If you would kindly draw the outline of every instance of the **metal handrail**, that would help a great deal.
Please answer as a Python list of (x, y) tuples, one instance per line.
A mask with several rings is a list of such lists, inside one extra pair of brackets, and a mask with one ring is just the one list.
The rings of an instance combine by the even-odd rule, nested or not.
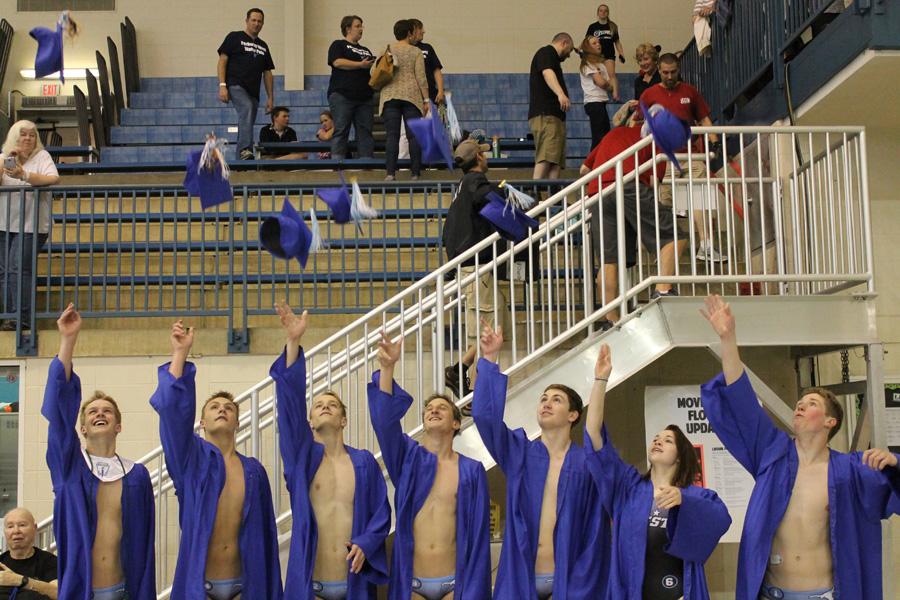
[[(701, 295), (709, 292), (740, 293), (743, 285), (754, 295), (807, 296), (838, 293), (861, 285), (874, 293), (864, 131), (860, 128), (794, 127), (710, 127), (693, 129), (698, 136), (718, 135), (728, 148), (728, 137), (738, 137), (741, 152), (730, 161), (731, 167), (713, 177), (698, 174), (691, 162), (709, 167), (714, 157), (689, 151), (684, 158), (685, 176), (642, 184), (638, 179), (666, 159), (657, 153), (650, 160), (639, 160), (637, 172), (624, 173), (624, 163), (654, 143), (647, 137), (527, 211), (542, 223), (519, 243), (506, 242), (495, 233), (306, 350), (308, 400), (324, 389), (334, 389), (345, 398), (352, 424), (344, 431), (347, 443), (379, 452), (368, 423), (363, 391), (374, 369), (380, 332), (406, 340), (396, 376), (420, 402), (406, 419), (404, 429), (413, 435), (421, 430), (421, 403), (427, 391), (444, 388), (444, 366), (459, 362), (472, 335), (463, 313), (467, 305), (482, 306), (479, 295), (486, 274), (494, 293), (490, 306), (495, 314), (510, 313), (513, 324), (503, 368), (510, 374), (549, 359), (563, 344), (591, 335), (598, 321), (617, 309), (623, 317), (633, 310), (632, 304), (655, 285), (674, 281), (686, 293)], [(681, 202), (689, 216), (686, 234), (674, 230), (675, 245), (689, 241), (686, 261), (676, 262), (670, 275), (638, 253), (628, 284), (624, 211), (630, 190), (652, 194), (654, 237), (643, 244), (660, 256), (663, 212), (677, 213)], [(273, 481), (280, 481), (277, 426), (273, 416), (274, 382), (267, 377), (237, 396), (236, 401), (252, 405), (240, 422), (239, 445), (266, 464)], [(158, 503), (158, 577), (161, 599), (167, 597), (170, 577), (168, 514), (172, 490), (159, 447), (143, 457), (142, 462), (159, 465), (152, 472)], [(594, 289), (589, 218), (605, 220), (609, 210), (615, 210), (618, 252), (616, 280), (601, 272), (599, 289)], [(727, 264), (701, 260), (697, 240), (704, 236), (729, 258)], [(498, 272), (524, 256), (526, 279), (500, 282)], [(589, 194), (586, 187), (611, 169), (615, 181), (602, 184), (600, 194)], [(282, 509), (280, 484), (274, 496), (278, 524), (286, 525), (290, 512)], [(52, 544), (51, 518), (40, 523), (43, 543)], [(671, 207), (658, 203), (668, 189), (675, 199)], [(482, 262), (478, 255), (489, 248), (493, 260)], [(606, 293), (607, 284), (619, 283), (616, 293)], [(466, 297), (466, 288), (476, 282), (474, 296)], [(601, 230), (600, 264), (605, 257)]]

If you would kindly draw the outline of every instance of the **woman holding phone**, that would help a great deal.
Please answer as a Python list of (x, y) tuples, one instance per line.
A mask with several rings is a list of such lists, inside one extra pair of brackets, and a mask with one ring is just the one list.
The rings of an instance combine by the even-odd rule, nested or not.
[[(51, 195), (46, 192), (36, 192), (23, 189), (0, 192), (0, 309), (8, 315), (16, 312), (22, 299), (21, 321), (23, 330), (29, 328), (31, 319), (31, 292), (33, 285), (33, 261), (36, 254), (43, 246), (48, 236), (50, 227)], [(59, 175), (51, 157), (40, 141), (36, 126), (33, 122), (21, 120), (12, 125), (0, 152), (2, 175), (0, 186), (26, 188), (53, 185), (59, 181)], [(16, 319), (4, 319), (0, 325), (0, 330), (10, 331), (16, 328)], [(19, 288), (19, 275), (23, 285)]]

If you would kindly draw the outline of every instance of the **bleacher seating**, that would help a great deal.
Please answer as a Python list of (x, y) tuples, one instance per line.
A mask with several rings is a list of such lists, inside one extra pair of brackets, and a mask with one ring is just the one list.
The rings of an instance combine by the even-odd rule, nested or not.
[[(141, 80), (141, 91), (131, 94), (131, 104), (123, 113), (120, 126), (112, 128), (109, 147), (102, 149), (101, 163), (148, 163), (183, 162), (187, 146), (201, 143), (210, 131), (232, 143), (236, 140), (236, 120), (233, 108), (220, 103), (216, 97), (217, 82), (215, 77), (199, 78), (153, 78)], [(517, 139), (527, 136), (528, 73), (484, 74), (451, 74), (445, 76), (446, 87), (454, 93), (453, 99), (462, 127), (469, 130), (481, 128), (490, 136)], [(314, 140), (320, 111), (327, 108), (328, 75), (307, 76), (304, 91), (284, 91), (284, 77), (275, 77), (276, 102), (291, 108), (291, 123), (301, 140)], [(574, 105), (568, 115), (568, 156), (572, 165), (584, 157), (590, 147), (590, 126), (582, 107), (582, 92), (577, 74), (566, 73), (566, 82)], [(624, 93), (632, 89), (633, 74), (619, 74), (621, 87)], [(256, 120), (258, 128), (269, 122), (264, 110), (265, 94)], [(511, 150), (503, 153), (514, 157), (532, 155), (530, 150)], [(620, 105), (612, 103), (608, 105), (611, 116)]]

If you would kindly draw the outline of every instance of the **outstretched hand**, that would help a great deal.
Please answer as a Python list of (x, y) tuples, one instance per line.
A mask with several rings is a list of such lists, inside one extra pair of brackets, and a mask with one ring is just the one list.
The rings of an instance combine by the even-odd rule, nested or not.
[(700, 309), (701, 313), (708, 321), (720, 338), (731, 337), (735, 335), (735, 319), (731, 311), (729, 304), (716, 294), (711, 294), (705, 300), (705, 308)]
[(863, 454), (862, 463), (875, 470), (882, 470), (887, 467), (898, 467), (898, 461), (897, 456), (886, 450), (878, 448), (866, 450)]
[(611, 352), (608, 344), (603, 343), (600, 347), (596, 363), (595, 364), (595, 378), (599, 378), (608, 379), (612, 371)]
[(186, 355), (191, 349), (194, 339), (195, 329), (184, 325), (183, 320), (180, 319), (173, 324), (171, 331), (170, 339), (174, 353), (182, 353)]
[(283, 327), (286, 331), (288, 340), (295, 344), (299, 344), (300, 341), (307, 328), (308, 322), (308, 311), (304, 310), (300, 316), (295, 315), (290, 306), (285, 302), (275, 304), (275, 309), (279, 316)]
[(377, 357), (382, 369), (387, 369), (392, 367), (397, 363), (400, 358), (402, 347), (402, 338), (393, 343), (383, 330), (380, 335), (382, 338), (378, 345), (379, 349)]
[(480, 349), (483, 357), (495, 363), (503, 344), (503, 338), (502, 327), (493, 328), (486, 319), (481, 318), (482, 332), (480, 339)]
[(57, 321), (57, 326), (61, 336), (65, 338), (75, 338), (81, 330), (82, 320), (73, 303), (69, 303), (65, 309), (61, 314)]

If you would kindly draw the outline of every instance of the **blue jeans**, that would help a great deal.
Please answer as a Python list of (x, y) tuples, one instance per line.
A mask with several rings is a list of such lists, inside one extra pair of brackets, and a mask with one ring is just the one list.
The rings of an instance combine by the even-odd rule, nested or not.
[[(30, 323), (31, 313), (31, 295), (34, 282), (34, 273), (32, 267), (32, 262), (36, 252), (42, 249), (49, 234), (41, 234), (10, 232), (0, 232), (0, 298), (3, 313), (15, 313), (18, 307), (19, 296), (23, 299), (21, 314), (21, 320), (22, 324)], [(22, 287), (20, 296), (18, 284), (18, 279), (20, 268), (22, 277)]]
[[(422, 114), (419, 108), (406, 100), (388, 100), (383, 106), (382, 115), (386, 132), (386, 145), (385, 149), (386, 163), (386, 174), (395, 175), (398, 162), (401, 119), (407, 123), (412, 119), (421, 118)], [(415, 136), (408, 126), (406, 126), (406, 133), (409, 144), (412, 175), (419, 176), (421, 169), (421, 148)]]
[(372, 100), (352, 100), (337, 92), (333, 92), (329, 95), (328, 100), (334, 123), (334, 131), (331, 142), (331, 154), (333, 159), (341, 160), (347, 157), (350, 130), (351, 124), (354, 128), (357, 145), (357, 157), (362, 158), (374, 158), (374, 140), (373, 136), (374, 116)]
[(254, 127), (259, 103), (259, 99), (252, 97), (243, 87), (233, 85), (228, 87), (229, 94), (232, 103), (238, 115), (238, 134), (236, 148), (238, 156), (241, 151), (245, 149), (252, 150), (254, 141)]

